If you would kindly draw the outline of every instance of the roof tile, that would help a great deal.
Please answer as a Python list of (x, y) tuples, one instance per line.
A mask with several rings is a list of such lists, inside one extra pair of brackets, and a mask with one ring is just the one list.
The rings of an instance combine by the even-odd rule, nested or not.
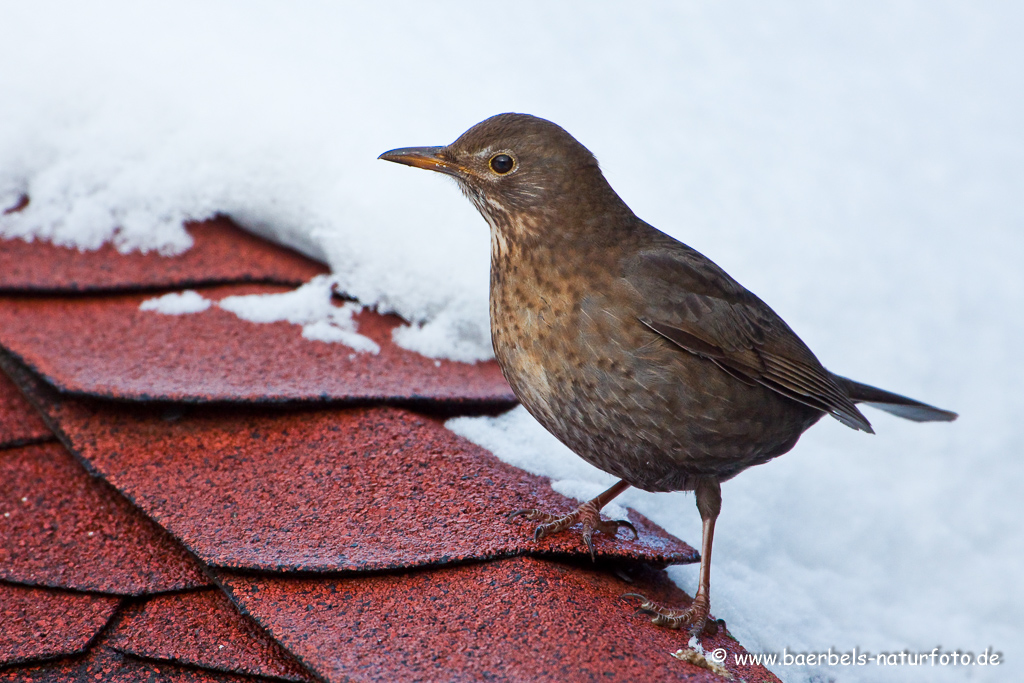
[(53, 436), (33, 407), (25, 400), (20, 391), (4, 374), (0, 371), (0, 449), (18, 445), (40, 441), (53, 438)]
[(252, 683), (269, 679), (214, 672), (166, 663), (143, 661), (100, 645), (92, 648), (86, 656), (71, 658), (29, 666), (20, 666), (0, 670), (0, 682), (9, 683), (210, 683)]
[[(689, 602), (663, 572), (638, 569), (631, 582), (587, 565), (566, 564), (529, 558), (512, 559), (447, 568), (371, 576), (322, 578), (294, 578), (218, 573), (231, 598), (311, 669), (329, 681), (454, 680), (525, 681), (591, 681), (682, 680), (721, 683), (722, 677), (674, 658), (670, 654), (686, 646), (688, 634), (653, 626), (618, 597), (627, 592), (640, 592), (676, 605)], [(701, 639), (706, 650), (723, 647), (731, 654), (745, 651), (722, 629), (717, 636)], [(727, 666), (738, 679), (777, 681), (765, 668)]]
[(120, 600), (115, 597), (93, 595), (15, 585), (0, 581), (0, 667), (32, 660), (60, 657), (84, 651), (89, 643), (107, 623), (116, 610)]
[(141, 514), (108, 484), (89, 475), (60, 444), (55, 442), (0, 451), (0, 578), (13, 582), (126, 595), (174, 590), (210, 584), (199, 566), (165, 531)]
[(267, 282), (297, 285), (329, 270), (325, 266), (298, 254), (243, 231), (227, 218), (220, 217), (186, 225), (194, 240), (193, 247), (178, 256), (163, 256), (155, 252), (122, 254), (109, 242), (96, 250), (86, 251), (60, 246), (41, 240), (29, 242), (20, 239), (0, 240), (0, 291), (71, 292), (188, 287), (214, 283)]
[[(7, 360), (5, 368), (14, 373), (74, 452), (209, 565), (275, 571), (366, 571), (458, 562), (523, 554), (580, 555), (587, 553), (579, 538), (561, 534), (535, 542), (523, 526), (506, 523), (504, 515), (519, 508), (570, 509), (576, 505), (551, 489), (546, 480), (503, 463), (488, 452), (445, 429), (439, 422), (396, 408), (262, 411), (200, 407), (168, 415), (160, 408), (63, 397)], [(630, 513), (640, 539), (594, 537), (597, 556), (667, 563), (696, 562), (698, 553), (635, 512)]]
[(166, 660), (212, 670), (267, 676), (301, 683), (314, 681), (302, 666), (278, 644), (264, 633), (249, 619), (240, 614), (219, 589), (156, 596), (127, 608), (108, 635), (107, 644), (114, 649), (151, 660)]
[[(0, 296), (0, 343), (61, 390), (119, 399), (142, 400), (254, 402), (311, 401), (428, 401), (459, 405), (474, 404), (507, 407), (516, 402), (495, 361), (473, 364), (431, 359), (396, 346), (390, 332), (402, 322), (400, 318), (367, 310), (355, 316), (360, 332), (381, 345), (379, 354), (357, 353), (347, 345), (303, 339), (300, 327), (286, 322), (251, 323), (217, 307), (187, 315), (165, 315), (138, 308), (149, 295), (132, 294), (117, 296)], [(282, 288), (266, 285), (220, 287), (202, 291), (205, 296), (216, 300), (232, 294), (280, 292)]]

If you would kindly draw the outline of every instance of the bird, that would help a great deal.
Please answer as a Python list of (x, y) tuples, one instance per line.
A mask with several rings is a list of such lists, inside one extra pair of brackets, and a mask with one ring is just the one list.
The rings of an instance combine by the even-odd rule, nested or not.
[(487, 222), (490, 232), (489, 326), (495, 358), (519, 402), (538, 422), (585, 461), (620, 479), (615, 485), (566, 515), (528, 508), (511, 514), (537, 523), (535, 540), (577, 526), (593, 558), (593, 533), (637, 532), (629, 522), (601, 519), (600, 510), (630, 486), (651, 492), (693, 491), (702, 523), (698, 587), (688, 608), (671, 608), (635, 595), (656, 625), (688, 630), (692, 636), (714, 633), (718, 623), (710, 619), (710, 567), (715, 524), (722, 506), (721, 483), (791, 450), (803, 433), (826, 414), (855, 430), (874, 433), (858, 405), (867, 405), (913, 421), (953, 421), (958, 414), (831, 373), (776, 312), (707, 257), (640, 219), (608, 184), (594, 155), (561, 126), (529, 114), (503, 113), (474, 125), (448, 146), (393, 148), (377, 158), (450, 176)]

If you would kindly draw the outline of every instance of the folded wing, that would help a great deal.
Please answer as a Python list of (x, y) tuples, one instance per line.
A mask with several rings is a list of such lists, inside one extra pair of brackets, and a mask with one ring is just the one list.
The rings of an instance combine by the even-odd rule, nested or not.
[(848, 386), (825, 369), (810, 350), (774, 311), (703, 255), (666, 237), (666, 241), (649, 250), (642, 250), (625, 265), (624, 278), (642, 299), (640, 322), (686, 351), (707, 359), (740, 381), (764, 386), (782, 395), (831, 415), (851, 428), (873, 433), (872, 428), (849, 394)]

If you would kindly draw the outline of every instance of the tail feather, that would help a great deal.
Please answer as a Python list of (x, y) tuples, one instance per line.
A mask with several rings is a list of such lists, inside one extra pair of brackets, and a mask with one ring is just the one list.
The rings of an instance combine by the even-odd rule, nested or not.
[(935, 407), (913, 399), (864, 384), (833, 374), (833, 378), (846, 390), (850, 398), (856, 403), (862, 403), (908, 420), (919, 422), (942, 421), (952, 421), (959, 417), (957, 413)]

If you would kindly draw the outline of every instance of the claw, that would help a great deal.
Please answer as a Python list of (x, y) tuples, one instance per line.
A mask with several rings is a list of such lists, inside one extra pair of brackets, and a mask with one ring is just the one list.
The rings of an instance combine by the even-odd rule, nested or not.
[(578, 523), (582, 524), (582, 537), (592, 559), (596, 562), (596, 552), (593, 540), (593, 534), (597, 530), (614, 538), (620, 528), (626, 528), (632, 533), (634, 540), (639, 537), (636, 529), (632, 523), (624, 520), (601, 520), (599, 514), (585, 503), (580, 508), (561, 516), (552, 515), (536, 509), (529, 509), (517, 510), (506, 515), (510, 521), (517, 517), (522, 517), (529, 520), (542, 522), (535, 528), (533, 536), (536, 542), (549, 535), (561, 532)]
[(645, 612), (644, 606), (651, 602), (643, 595), (635, 593), (625, 593), (620, 596), (620, 599), (636, 598), (640, 600), (640, 604), (636, 605), (635, 613), (638, 614)]
[(533, 538), (536, 542), (547, 536), (562, 532), (577, 524), (581, 526), (581, 535), (592, 560), (596, 561), (596, 552), (593, 541), (593, 534), (597, 531), (614, 538), (620, 528), (625, 527), (632, 533), (634, 539), (639, 538), (638, 532), (631, 522), (624, 520), (602, 520), (600, 514), (601, 508), (628, 486), (627, 482), (621, 481), (596, 498), (581, 505), (569, 513), (559, 516), (549, 514), (537, 509), (520, 509), (506, 514), (509, 521), (521, 516), (527, 520), (541, 522), (534, 530)]
[(668, 609), (650, 600), (642, 595), (634, 593), (627, 593), (620, 597), (627, 598), (638, 598), (641, 602), (636, 608), (636, 612), (652, 615), (651, 622), (656, 625), (674, 629), (687, 627), (690, 634), (694, 636), (706, 635), (711, 636), (718, 632), (719, 622), (708, 620), (706, 604), (696, 601), (687, 609), (683, 610)]
[(583, 534), (583, 539), (587, 547), (593, 562), (596, 562), (596, 556), (594, 547), (592, 539), (592, 531), (586, 529)]
[(656, 613), (657, 605), (651, 601), (645, 596), (635, 593), (626, 593), (619, 597), (624, 598), (634, 598), (639, 599), (640, 603), (636, 607), (636, 612), (639, 613), (643, 612), (646, 613)]

